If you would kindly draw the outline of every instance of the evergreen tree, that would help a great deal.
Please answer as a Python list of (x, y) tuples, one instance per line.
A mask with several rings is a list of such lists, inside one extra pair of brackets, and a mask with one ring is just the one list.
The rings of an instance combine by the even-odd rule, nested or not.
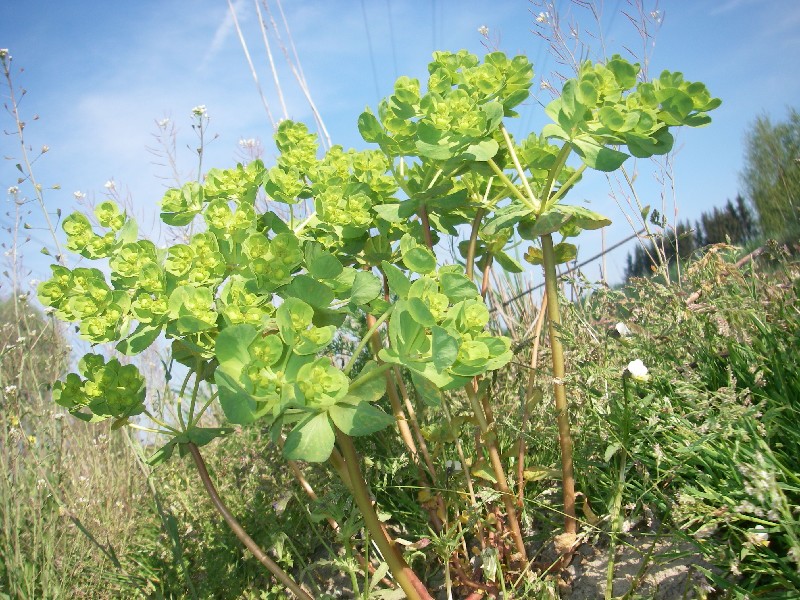
[(800, 233), (800, 112), (791, 108), (786, 121), (774, 123), (766, 116), (758, 117), (747, 134), (746, 142), (745, 165), (741, 177), (745, 193), (757, 212), (761, 232), (768, 237), (785, 240)]

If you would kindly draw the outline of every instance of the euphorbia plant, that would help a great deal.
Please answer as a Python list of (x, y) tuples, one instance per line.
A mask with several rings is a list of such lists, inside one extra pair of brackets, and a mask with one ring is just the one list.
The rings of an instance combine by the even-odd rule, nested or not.
[[(502, 502), (501, 519), (486, 520), (495, 531), (480, 541), (501, 550), (514, 573), (528, 565), (523, 534), (492, 412), (488, 373), (504, 367), (512, 358), (509, 338), (487, 331), (490, 314), (484, 302), (490, 268), (523, 269), (503, 248), (517, 236), (534, 242), (524, 258), (544, 266), (557, 414), (562, 452), (566, 532), (575, 533), (574, 490), (563, 350), (560, 345), (556, 265), (573, 259), (577, 250), (565, 239), (611, 222), (594, 211), (560, 202), (588, 168), (613, 172), (628, 158), (667, 153), (672, 146), (671, 126), (707, 124), (706, 112), (719, 104), (701, 84), (685, 82), (680, 74), (666, 72), (654, 82), (640, 82), (638, 66), (616, 57), (604, 64), (585, 64), (546, 110), (554, 123), (516, 142), (503, 124), (528, 97), (534, 70), (525, 57), (491, 53), (483, 60), (464, 51), (435, 53), (425, 91), (415, 79), (401, 77), (375, 114), (365, 111), (357, 123), (363, 138), (380, 148), (358, 152), (335, 147), (320, 158), (315, 137), (301, 123), (281, 122), (275, 137), (280, 154), (271, 169), (260, 161), (208, 173), (204, 181), (168, 191), (161, 203), (161, 218), (168, 226), (201, 225), (188, 242), (161, 248), (138, 238), (136, 224), (111, 201), (97, 206), (98, 233), (85, 215), (73, 214), (63, 222), (70, 249), (89, 259), (108, 259), (109, 277), (100, 269), (53, 267), (53, 278), (39, 286), (39, 298), (64, 320), (77, 323), (81, 336), (93, 343), (115, 343), (120, 354), (136, 355), (162, 336), (171, 342), (171, 362), (182, 364), (186, 372), (172, 423), (162, 422), (148, 412), (143, 379), (135, 367), (90, 353), (54, 392), (54, 399), (81, 419), (114, 419), (116, 427), (144, 414), (167, 439), (152, 461), (168, 460), (175, 448), (191, 454), (215, 503), (249, 548), (298, 596), (306, 594), (250, 541), (216, 496), (198, 448), (229, 431), (228, 425), (267, 424), (288, 460), (329, 462), (350, 490), (394, 578), (410, 599), (431, 597), (378, 520), (352, 438), (371, 435), (397, 423), (408, 450), (419, 463), (423, 488), (436, 481), (435, 469), (410, 409), (401, 372), (406, 372), (429, 411), (441, 410), (451, 423), (450, 400), (462, 390), (479, 433), (472, 462), (489, 465), (483, 478), (493, 481)], [(346, 317), (365, 317), (370, 325), (355, 354), (371, 343), (375, 357), (355, 375), (350, 364), (337, 369), (326, 350)], [(464, 261), (441, 265), (434, 249), (443, 237), (457, 235), (467, 225), (470, 238), (460, 245)], [(496, 586), (466, 574), (466, 556), (447, 556), (461, 585), (492, 593)], [(216, 401), (227, 422), (216, 428), (202, 428), (199, 420)], [(437, 531), (454, 515), (440, 499), (430, 516)], [(200, 405), (200, 382), (210, 383), (215, 392)], [(378, 405), (385, 392), (391, 401), (391, 415)], [(567, 164), (574, 152), (579, 166)]]

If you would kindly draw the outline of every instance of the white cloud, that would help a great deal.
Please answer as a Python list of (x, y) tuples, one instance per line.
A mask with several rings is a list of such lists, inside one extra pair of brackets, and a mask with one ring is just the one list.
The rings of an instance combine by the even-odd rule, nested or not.
[[(217, 27), (208, 48), (201, 62), (201, 68), (204, 68), (221, 50), (234, 29), (234, 22), (230, 7), (227, 3), (224, 16), (221, 22)], [(233, 6), (240, 28), (243, 28), (249, 17), (249, 12), (245, 10), (245, 0), (234, 0)]]

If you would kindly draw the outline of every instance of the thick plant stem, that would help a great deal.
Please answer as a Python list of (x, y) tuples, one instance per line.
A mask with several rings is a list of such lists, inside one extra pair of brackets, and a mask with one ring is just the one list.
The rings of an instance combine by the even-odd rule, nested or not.
[(547, 304), (547, 312), (553, 371), (553, 384), (561, 453), (564, 513), (565, 517), (564, 527), (566, 533), (577, 533), (577, 524), (575, 506), (575, 489), (573, 459), (573, 443), (570, 428), (569, 415), (564, 382), (565, 372), (565, 365), (563, 348), (558, 330), (561, 324), (557, 290), (557, 281), (555, 257), (552, 236), (548, 234), (541, 237)]
[(488, 451), (493, 472), (497, 481), (497, 487), (502, 496), (508, 521), (520, 561), (524, 563), (528, 562), (527, 555), (517, 514), (516, 497), (510, 490), (497, 444), (494, 431), (487, 421), (481, 403), (471, 382), (464, 386), (472, 409), (478, 421), (481, 432), (481, 440)]
[(379, 520), (372, 503), (369, 492), (359, 465), (359, 458), (351, 438), (336, 428), (337, 441), (342, 452), (352, 486), (351, 491), (367, 528), (378, 546), (395, 579), (410, 600), (433, 600), (424, 585), (413, 572), (404, 559), (394, 540), (389, 538)]
[(194, 443), (188, 442), (187, 446), (198, 470), (200, 477), (207, 492), (215, 507), (233, 532), (254, 556), (290, 591), (298, 598), (305, 600), (313, 600), (311, 596), (302, 589), (284, 570), (267, 555), (245, 531), (240, 524), (230, 512), (227, 507), (219, 496), (215, 487), (209, 476), (206, 466), (198, 447)]

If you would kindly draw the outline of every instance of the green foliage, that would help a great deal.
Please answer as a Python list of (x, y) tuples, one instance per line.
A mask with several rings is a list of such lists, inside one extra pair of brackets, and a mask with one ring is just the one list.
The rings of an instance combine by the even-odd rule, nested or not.
[[(200, 446), (233, 430), (228, 427), (199, 427), (200, 420), (216, 399), (227, 424), (261, 424), (287, 458), (314, 463), (328, 460), (339, 442), (334, 468), (345, 456), (348, 485), (402, 591), (412, 595), (416, 587), (401, 555), (379, 529), (350, 437), (368, 437), (403, 419), (393, 379), (402, 391), (405, 372), (431, 409), (441, 407), (452, 439), (459, 439), (458, 427), (471, 417), (480, 427), (481, 443), (492, 459), (490, 468), (482, 448), (470, 471), (480, 479), (497, 485), (519, 559), (527, 553), (501, 460), (497, 432), (488, 409), (492, 373), (508, 366), (514, 355), (510, 337), (487, 329), (491, 315), (472, 276), (494, 262), (514, 273), (523, 269), (505, 250), (516, 237), (541, 240), (543, 250), (531, 245), (525, 259), (544, 263), (550, 279), (555, 264), (576, 260), (577, 246), (566, 239), (609, 224), (609, 219), (587, 209), (561, 203), (586, 168), (613, 172), (630, 156), (648, 157), (670, 151), (673, 141), (670, 127), (704, 125), (718, 103), (702, 84), (686, 82), (680, 73), (665, 72), (654, 82), (639, 81), (639, 67), (617, 56), (603, 64), (586, 63), (545, 111), (554, 122), (516, 143), (503, 124), (529, 96), (534, 70), (526, 57), (491, 53), (482, 60), (465, 51), (434, 53), (426, 85), (405, 76), (397, 80), (393, 94), (358, 119), (359, 131), (380, 150), (355, 151), (334, 147), (320, 157), (315, 136), (302, 124), (284, 120), (274, 134), (279, 155), (272, 169), (257, 161), (231, 169), (210, 171), (205, 181), (167, 191), (160, 205), (166, 225), (192, 225), (190, 239), (163, 249), (138, 238), (135, 222), (111, 202), (97, 208), (98, 234), (85, 215), (73, 214), (63, 222), (69, 248), (89, 259), (108, 260), (108, 269), (53, 266), (53, 277), (39, 288), (39, 298), (92, 344), (111, 343), (128, 356), (142, 352), (162, 336), (171, 343), (170, 375), (176, 361), (188, 369), (175, 406), (177, 423), (166, 423), (146, 410), (143, 379), (135, 367), (91, 353), (80, 360), (79, 371), (54, 387), (54, 399), (87, 421), (115, 417), (115, 427), (129, 423), (128, 418), (144, 412), (170, 439), (150, 460), (159, 464), (191, 442)], [(357, 355), (385, 321), (387, 345), (376, 344), (376, 359), (353, 372), (356, 356), (340, 370), (331, 359), (332, 342), (345, 336), (342, 325), (365, 315), (378, 320), (356, 345)], [(456, 236), (461, 226), (472, 226), (470, 240), (460, 248), (467, 264), (439, 264), (434, 245), (444, 236)], [(465, 385), (470, 402), (467, 414), (453, 416), (447, 405)], [(499, 546), (484, 553), (495, 581), (503, 568)], [(394, 415), (379, 406), (387, 380)], [(208, 402), (198, 404), (203, 383), (211, 387)], [(573, 151), (582, 162), (577, 168), (567, 164)], [(500, 498), (487, 488), (487, 506)], [(449, 515), (437, 513), (434, 523), (446, 523)], [(562, 237), (553, 247), (552, 234)]]
[[(738, 598), (759, 593), (792, 598), (800, 588), (797, 567), (800, 550), (800, 529), (792, 510), (799, 502), (797, 480), (800, 433), (798, 429), (798, 362), (797, 267), (784, 256), (772, 257), (783, 267), (763, 269), (760, 264), (742, 271), (734, 265), (735, 255), (723, 246), (711, 248), (703, 258), (689, 263), (683, 287), (663, 285), (655, 279), (637, 279), (621, 290), (596, 289), (569, 309), (563, 332), (570, 362), (576, 367), (576, 377), (589, 383), (576, 389), (574, 419), (580, 433), (576, 441), (578, 483), (596, 513), (609, 510), (619, 481), (617, 456), (628, 454), (622, 516), (644, 535), (653, 534), (654, 523), (663, 522), (661, 532), (681, 530), (702, 555), (721, 570), (711, 575), (716, 588)], [(625, 405), (621, 374), (627, 363), (636, 357), (649, 367), (650, 380), (635, 385)], [(695, 305), (686, 306), (685, 289), (701, 293)], [(626, 323), (628, 331), (621, 336), (614, 322)]]
[(745, 195), (757, 211), (760, 229), (763, 235), (783, 241), (796, 239), (800, 225), (800, 164), (797, 159), (800, 155), (800, 112), (793, 108), (788, 111), (786, 120), (775, 123), (767, 116), (759, 117), (751, 126), (746, 137), (745, 164), (741, 177)]

